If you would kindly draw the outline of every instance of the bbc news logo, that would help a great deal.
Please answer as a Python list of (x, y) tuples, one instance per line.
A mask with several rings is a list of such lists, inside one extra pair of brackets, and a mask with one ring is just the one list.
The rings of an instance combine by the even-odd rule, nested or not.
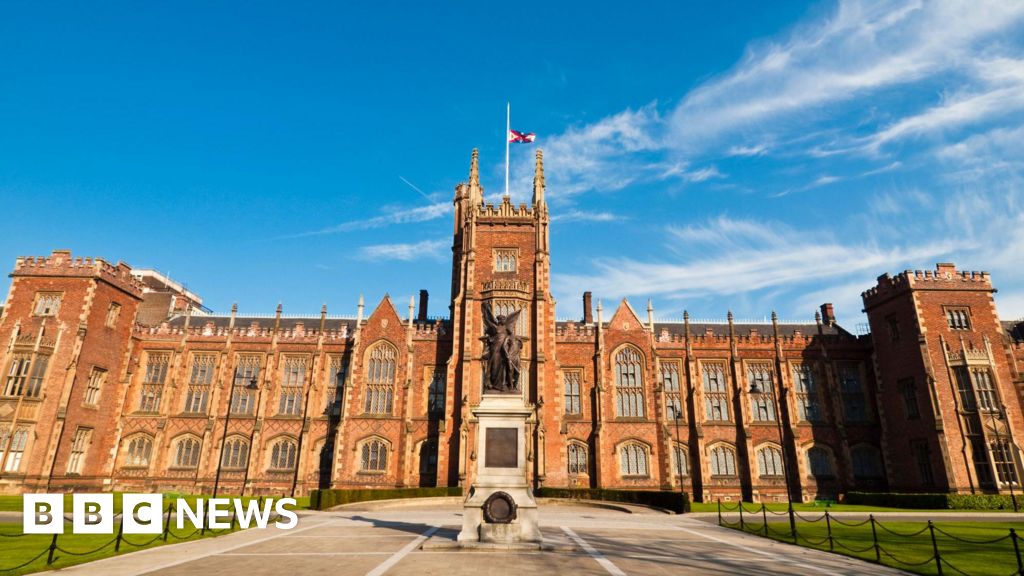
[[(186, 521), (196, 528), (227, 529), (236, 521), (242, 530), (254, 526), (261, 529), (267, 528), (272, 518), (276, 517), (276, 528), (291, 529), (297, 525), (298, 518), (294, 510), (296, 499), (288, 498), (243, 501), (239, 498), (196, 499), (194, 505), (182, 498), (177, 498), (173, 510), (177, 530), (185, 529)], [(73, 534), (114, 534), (115, 507), (112, 493), (95, 494), (73, 494), (71, 512)], [(24, 494), (23, 499), (23, 534), (63, 534), (65, 530), (64, 494)], [(122, 513), (120, 530), (125, 534), (159, 534), (163, 532), (163, 496), (159, 494), (126, 494), (122, 494)]]

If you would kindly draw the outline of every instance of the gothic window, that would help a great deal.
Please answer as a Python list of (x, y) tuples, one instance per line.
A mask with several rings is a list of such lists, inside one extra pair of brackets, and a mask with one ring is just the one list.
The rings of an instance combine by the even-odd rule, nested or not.
[(930, 449), (926, 440), (911, 441), (911, 451), (918, 470), (920, 485), (929, 486), (934, 485), (934, 477), (932, 469), (930, 454)]
[(579, 415), (582, 413), (581, 404), (581, 383), (582, 375), (580, 370), (563, 370), (565, 401), (565, 413), (568, 415)]
[(705, 398), (705, 418), (709, 421), (729, 421), (728, 394), (725, 381), (724, 366), (719, 363), (702, 364), (702, 375)]
[(886, 319), (889, 330), (890, 341), (894, 343), (899, 341), (901, 337), (901, 333), (900, 324), (897, 318), (893, 317), (889, 317)]
[(259, 391), (250, 387), (255, 383), (257, 388), (260, 384), (259, 380), (261, 357), (257, 355), (243, 355), (239, 357), (234, 376), (230, 410), (232, 415), (248, 415), (254, 413), (256, 397)]
[(216, 354), (194, 354), (192, 361), (192, 368), (187, 392), (184, 412), (196, 414), (206, 413), (210, 390), (214, 375), (216, 360)]
[(159, 412), (163, 388), (166, 380), (170, 358), (170, 353), (148, 353), (143, 381), (140, 391), (138, 410), (142, 412)]
[(494, 272), (516, 272), (517, 267), (518, 249), (494, 249)]
[(620, 472), (623, 477), (630, 476), (648, 476), (648, 457), (646, 448), (638, 443), (629, 443), (624, 445), (620, 449)]
[(107, 376), (107, 371), (99, 368), (94, 367), (91, 371), (84, 397), (85, 404), (90, 405), (97, 405)]
[(7, 453), (0, 452), (0, 459), (7, 456), (3, 468), (4, 472), (18, 472), (27, 443), (29, 431), (24, 428), (20, 428), (11, 435), (9, 429), (0, 430), (0, 451), (6, 446)]
[(363, 443), (361, 449), (360, 470), (363, 472), (385, 472), (387, 469), (388, 449), (386, 444), (382, 440), (373, 439)]
[(24, 392), (24, 396), (28, 398), (39, 398), (46, 371), (48, 365), (49, 355), (36, 354), (29, 377), (28, 385)]
[(428, 415), (433, 418), (443, 418), (445, 414), (446, 390), (446, 378), (445, 367), (441, 366), (435, 366), (429, 370), (430, 378), (428, 386)]
[(89, 446), (92, 432), (92, 430), (87, 428), (78, 428), (72, 440), (71, 450), (67, 466), (67, 473), (72, 474), (81, 474), (87, 450)]
[(432, 439), (420, 443), (419, 472), (421, 479), (435, 477), (437, 473), (438, 450), (438, 446), (436, 441)]
[(861, 383), (859, 367), (854, 364), (839, 365), (839, 381), (843, 404), (844, 418), (847, 422), (863, 422), (867, 421), (866, 401), (864, 391)]
[(34, 316), (55, 316), (59, 309), (62, 297), (62, 293), (48, 293), (42, 292), (37, 294), (36, 301), (33, 311)]
[(589, 470), (588, 465), (588, 451), (586, 445), (578, 442), (570, 442), (567, 447), (568, 463), (568, 473), (571, 475), (579, 475), (588, 474)]
[(186, 437), (179, 440), (176, 445), (175, 452), (174, 467), (181, 468), (196, 468), (198, 465), (201, 445), (199, 440), (193, 437)]
[(397, 351), (394, 346), (387, 342), (379, 342), (368, 351), (366, 386), (364, 412), (368, 414), (388, 415), (392, 413), (393, 404), (394, 386), (396, 375), (396, 365)]
[(793, 369), (793, 373), (797, 402), (799, 410), (799, 418), (804, 421), (811, 422), (822, 421), (823, 417), (817, 384), (814, 373), (811, 367), (807, 365), (795, 365)]
[(772, 446), (767, 446), (757, 450), (758, 468), (760, 473), (760, 477), (775, 477), (784, 475), (782, 452), (778, 447)]
[(294, 469), (296, 464), (297, 446), (293, 440), (289, 439), (283, 439), (278, 441), (273, 445), (271, 453), (270, 468), (276, 470), (287, 470)]
[(289, 356), (284, 358), (284, 362), (278, 406), (278, 414), (297, 416), (302, 414), (303, 406), (303, 387), (305, 383), (307, 366), (307, 358), (303, 356)]
[(673, 456), (674, 472), (677, 477), (685, 477), (689, 476), (688, 463), (689, 463), (687, 450), (681, 445), (677, 443), (673, 445)]
[(832, 468), (828, 451), (823, 448), (817, 447), (812, 447), (807, 452), (808, 468), (812, 476), (816, 478), (827, 478), (833, 476)]
[(1017, 486), (1019, 482), (1015, 460), (1013, 455), (1012, 446), (1007, 440), (999, 440), (991, 443), (992, 458), (998, 475), (998, 480), (1001, 485), (1012, 485)]
[(615, 357), (615, 371), (617, 394), (617, 416), (640, 418), (644, 417), (643, 374), (643, 366), (640, 353), (632, 347), (625, 347)]
[(680, 383), (680, 363), (675, 361), (661, 361), (661, 369), (663, 386), (665, 394), (666, 412), (666, 418), (671, 420), (684, 419), (684, 413), (682, 409), (682, 403)]
[(966, 367), (962, 366), (958, 366), (953, 369), (962, 410), (971, 412), (976, 411), (977, 407), (973, 387), (969, 373)]
[(775, 421), (775, 404), (773, 395), (772, 372), (769, 364), (756, 363), (748, 365), (747, 372), (752, 415), (753, 421)]
[(868, 479), (879, 478), (883, 475), (878, 451), (874, 447), (868, 446), (858, 446), (851, 449), (851, 455), (853, 474), (855, 478), (862, 479)]
[(736, 457), (735, 452), (730, 446), (720, 445), (711, 449), (709, 455), (710, 465), (712, 476), (736, 476)]
[(502, 316), (508, 316), (519, 309), (524, 311), (517, 317), (516, 328), (516, 334), (519, 336), (528, 336), (529, 328), (529, 324), (528, 311), (524, 309), (523, 302), (512, 300), (496, 300), (491, 302), (492, 307), (492, 311), (495, 317)]
[(4, 391), (4, 396), (19, 396), (25, 390), (31, 365), (31, 355), (26, 353), (24, 354), (15, 354), (11, 362)]
[(125, 461), (125, 467), (149, 467), (150, 459), (152, 452), (152, 439), (147, 436), (136, 436), (129, 441)]
[(948, 327), (952, 330), (971, 330), (970, 312), (969, 308), (959, 307), (945, 308), (946, 319)]
[(105, 321), (105, 326), (109, 328), (115, 328), (119, 319), (120, 314), (121, 310), (121, 305), (116, 303), (111, 303), (108, 309), (107, 315)]
[(223, 468), (228, 469), (244, 469), (248, 463), (249, 444), (246, 439), (239, 437), (232, 437), (227, 439), (222, 451), (221, 462)]
[(989, 461), (984, 438), (978, 435), (968, 437), (971, 448), (972, 459), (978, 479), (978, 484), (982, 486), (991, 487), (994, 483), (994, 479)]
[(971, 373), (972, 379), (980, 408), (984, 411), (993, 412), (998, 410), (998, 405), (992, 380), (991, 373), (988, 368), (972, 368)]
[(920, 415), (917, 397), (916, 386), (913, 379), (901, 379), (898, 383), (899, 390), (904, 402), (904, 407), (907, 420), (913, 420), (919, 419)]
[(328, 399), (328, 410), (336, 415), (340, 414), (340, 408), (343, 400), (345, 376), (345, 371), (342, 365), (342, 357), (337, 355), (333, 355), (329, 357), (329, 380), (327, 389)]

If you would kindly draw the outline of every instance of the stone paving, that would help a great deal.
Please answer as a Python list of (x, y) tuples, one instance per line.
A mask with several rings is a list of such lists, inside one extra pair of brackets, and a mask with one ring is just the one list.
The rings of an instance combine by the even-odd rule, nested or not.
[(162, 547), (61, 570), (61, 574), (189, 576), (230, 573), (251, 576), (291, 574), (302, 575), (498, 575), (511, 574), (531, 576), (550, 574), (614, 575), (751, 574), (781, 575), (860, 574), (873, 575), (902, 574), (892, 569), (839, 556), (780, 543), (726, 529), (692, 517), (663, 514), (639, 509), (627, 511), (571, 506), (541, 506), (540, 522), (546, 542), (553, 550), (502, 550), (468, 551), (451, 548), (462, 521), (459, 508), (446, 503), (442, 506), (347, 510), (303, 514), (298, 527), (292, 530), (250, 530), (217, 538)]

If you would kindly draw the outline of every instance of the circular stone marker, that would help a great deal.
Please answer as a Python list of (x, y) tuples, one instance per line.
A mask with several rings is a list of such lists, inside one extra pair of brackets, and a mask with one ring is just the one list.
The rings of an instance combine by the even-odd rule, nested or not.
[(488, 523), (503, 524), (507, 524), (516, 519), (517, 513), (517, 505), (511, 496), (504, 492), (499, 491), (492, 494), (484, 503), (483, 508), (485, 519)]

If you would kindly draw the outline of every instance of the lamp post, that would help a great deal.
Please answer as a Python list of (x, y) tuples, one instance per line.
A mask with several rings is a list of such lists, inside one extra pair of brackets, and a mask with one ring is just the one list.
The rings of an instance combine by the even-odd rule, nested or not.
[[(1006, 447), (1004, 453), (1004, 447), (1000, 431), (995, 419), (1002, 420), (1006, 419), (1005, 406), (1001, 404), (999, 410), (989, 410), (990, 416), (992, 420), (992, 427), (995, 433), (996, 441), (1000, 453), (1008, 457), (1011, 468), (1013, 472), (1013, 476), (1009, 478), (1007, 484), (1009, 485), (1012, 505), (1015, 513), (1019, 511), (1019, 507), (1016, 500), (1013, 486), (1017, 479), (1017, 470), (1016, 463), (1013, 452), (1011, 447)], [(996, 475), (996, 481), (999, 482), (1000, 478), (999, 468), (998, 465), (995, 471)]]
[(676, 445), (673, 449), (673, 454), (676, 460), (676, 466), (678, 477), (680, 492), (685, 493), (683, 482), (683, 471), (681, 457), (681, 450), (678, 449), (681, 443), (680, 428), (680, 423), (682, 416), (681, 407), (674, 404), (672, 406), (674, 416), (676, 433)]
[(256, 426), (258, 419), (258, 413), (261, 404), (262, 388), (258, 386), (257, 377), (253, 376), (247, 386), (248, 390), (257, 389), (257, 398), (253, 410), (253, 416), (254, 422), (252, 430), (250, 433), (249, 444), (246, 456), (245, 470), (243, 480), (240, 496), (244, 496), (245, 489), (248, 481), (251, 458), (253, 447), (253, 441), (255, 436)]
[[(233, 405), (234, 392), (238, 374), (237, 369), (235, 377), (231, 384), (231, 389), (229, 393), (229, 400), (226, 413), (222, 435), (218, 460), (212, 497), (216, 498), (218, 493), (220, 476), (222, 469), (224, 452), (227, 432)], [(246, 387), (249, 391), (257, 388), (255, 376)], [(244, 482), (241, 490), (244, 492)], [(248, 459), (248, 450), (247, 452), (247, 461)]]

